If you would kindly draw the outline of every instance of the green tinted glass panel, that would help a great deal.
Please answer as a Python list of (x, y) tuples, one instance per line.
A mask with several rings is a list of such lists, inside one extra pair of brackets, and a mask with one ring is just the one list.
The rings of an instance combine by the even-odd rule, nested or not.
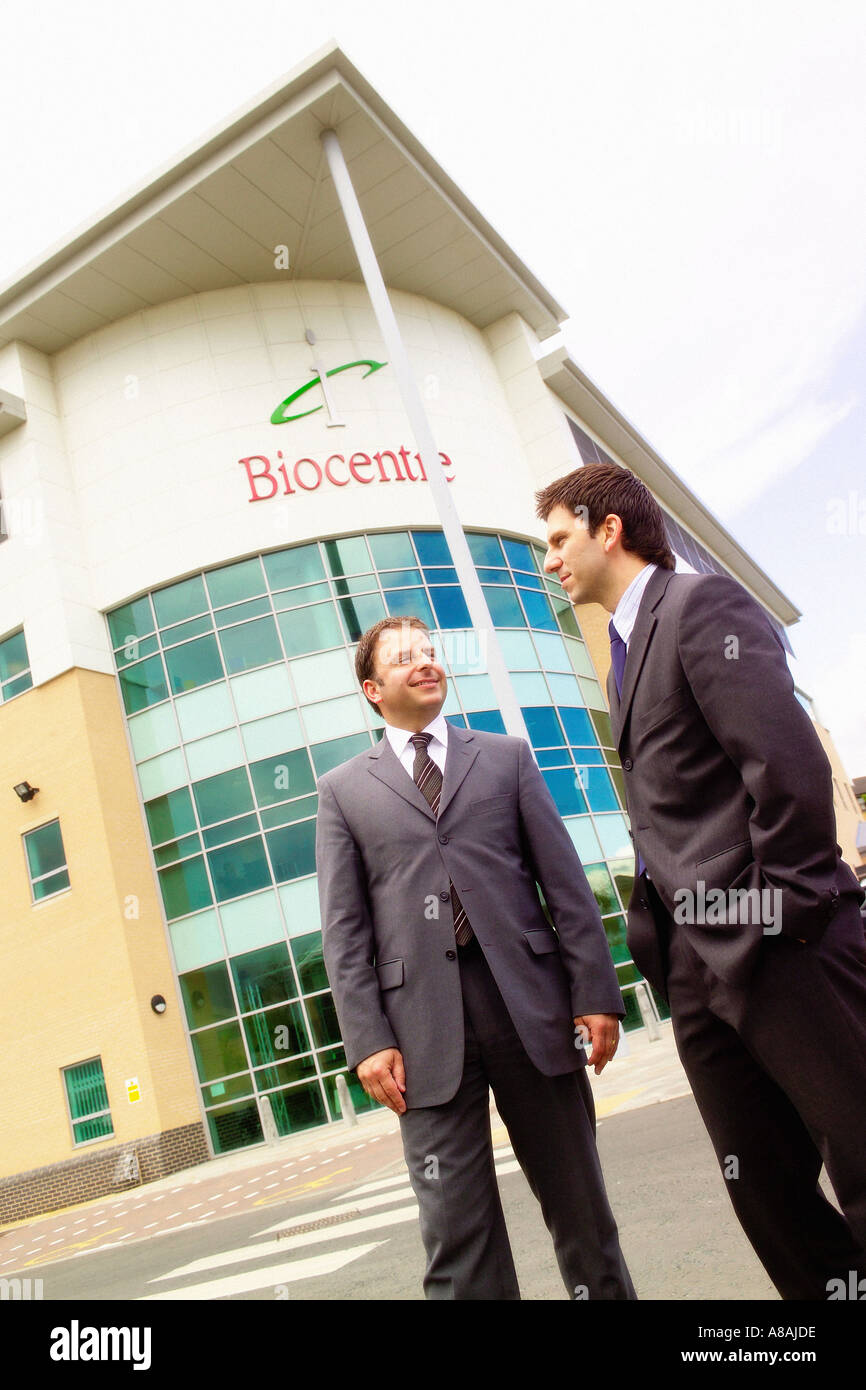
[(34, 898), (38, 900), (47, 897), (56, 892), (62, 891), (70, 886), (69, 872), (65, 869), (37, 881), (33, 886)]
[(156, 591), (152, 596), (158, 624), (162, 628), (199, 615), (208, 609), (208, 604), (201, 576), (197, 575), (186, 580)]
[[(622, 1021), (623, 1031), (630, 1032), (642, 1026), (642, 1019), (634, 988), (624, 988), (622, 996), (625, 1015)], [(621, 979), (620, 986), (624, 985)]]
[(318, 808), (318, 798), (317, 793), (294, 801), (285, 803), (280, 806), (266, 809), (261, 812), (261, 821), (265, 829), (271, 829), (316, 815)]
[(167, 698), (169, 693), (161, 658), (157, 655), (125, 668), (120, 674), (119, 678), (125, 709), (129, 715)]
[(259, 823), (256, 815), (251, 813), (206, 830), (203, 835), (204, 844), (206, 848), (212, 848), (258, 831)]
[(229, 981), (227, 967), (224, 962), (220, 962), (179, 975), (179, 982), (190, 1029), (197, 1029), (220, 1021), (235, 1014), (236, 1010)]
[(378, 569), (388, 569), (416, 565), (416, 560), (408, 532), (392, 532), (370, 535), (368, 538), (374, 561)]
[(274, 878), (278, 882), (284, 882), (315, 872), (315, 822), (311, 820), (289, 825), (267, 833), (266, 837), (273, 865)]
[(112, 1135), (114, 1131), (110, 1115), (105, 1115), (73, 1124), (73, 1131), (75, 1143), (82, 1143)]
[(28, 671), (8, 682), (2, 686), (2, 697), (4, 701), (10, 699), (14, 696), (33, 687), (32, 674)]
[(285, 943), (278, 943), (233, 958), (231, 963), (241, 1012), (246, 1012), (296, 998), (298, 991)]
[(274, 595), (273, 604), (277, 611), (288, 610), (330, 598), (330, 589), (326, 580), (322, 582), (317, 583)]
[(321, 932), (316, 932), (293, 938), (291, 946), (299, 979), (304, 993), (310, 992), (329, 987), (323, 959)]
[(247, 840), (236, 842), (224, 849), (211, 851), (207, 855), (217, 901), (222, 902), (259, 890), (272, 882), (270, 869), (265, 854), (264, 845), (260, 835)]
[(155, 654), (159, 649), (159, 640), (156, 633), (142, 639), (134, 638), (115, 652), (115, 661), (118, 671), (144, 658)]
[(66, 861), (59, 821), (56, 821), (24, 835), (27, 858), (32, 879), (65, 866)]
[(269, 596), (264, 596), (238, 603), (222, 609), (215, 614), (215, 620), (218, 628), (222, 628), (249, 620), (271, 612)]
[(196, 911), (211, 904), (212, 898), (203, 859), (198, 857), (159, 871), (159, 879), (167, 917), (171, 919)]
[(172, 691), (178, 694), (222, 678), (224, 673), (215, 636), (206, 636), (191, 642), (172, 648), (165, 653), (165, 660)]
[(154, 849), (154, 859), (159, 868), (201, 851), (202, 847), (201, 838), (198, 834), (192, 834), (179, 840), (171, 841)]
[(209, 1082), (234, 1073), (246, 1071), (248, 1066), (239, 1023), (235, 1021), (190, 1035), (200, 1082)]
[(592, 890), (596, 898), (602, 917), (620, 910), (609, 871), (604, 864), (584, 866), (586, 875)]
[(208, 1123), (214, 1150), (217, 1155), (262, 1142), (263, 1136), (257, 1105), (254, 1100), (217, 1110), (208, 1111)]
[(383, 589), (391, 589), (411, 585), (421, 585), (422, 581), (421, 571), (417, 569), (401, 569), (383, 573), (380, 577)]
[(289, 658), (339, 645), (343, 642), (334, 603), (329, 602), (280, 613), (277, 619), (283, 639), (286, 654)]
[(251, 1095), (254, 1090), (250, 1076), (246, 1074), (221, 1081), (202, 1087), (202, 1094), (205, 1106), (211, 1106), (215, 1104), (240, 1097)]
[(230, 675), (283, 660), (283, 654), (274, 618), (269, 616), (220, 631), (220, 641), (227, 671)]
[[(340, 596), (347, 596), (358, 595), (374, 591), (379, 592), (376, 578), (372, 573), (362, 576), (334, 578), (333, 584), (335, 593)], [(420, 572), (415, 577), (415, 582), (420, 584)]]
[(332, 1047), (316, 1053), (319, 1065), (322, 1071), (339, 1070), (345, 1068), (346, 1062), (345, 1052), (343, 1047)]
[(384, 601), (380, 595), (376, 593), (351, 599), (340, 599), (340, 607), (347, 636), (348, 642), (356, 642), (367, 629), (386, 616)]
[(593, 709), (589, 711), (595, 730), (599, 744), (607, 749), (615, 747), (609, 714), (604, 711)]
[(145, 808), (151, 841), (154, 845), (185, 835), (195, 829), (195, 820), (189, 788), (183, 787), (147, 802)]
[(316, 1072), (315, 1062), (312, 1055), (307, 1055), (258, 1070), (254, 1073), (256, 1085), (259, 1091), (266, 1091), (314, 1076)]
[(311, 750), (317, 778), (356, 754), (371, 746), (370, 737), (363, 732), (314, 745)]
[(320, 1090), (317, 1084), (295, 1087), (270, 1094), (271, 1107), (279, 1134), (283, 1136), (323, 1123), (327, 1118)]
[(550, 598), (559, 628), (564, 634), (575, 637), (582, 637), (571, 604), (567, 601), (550, 594)]
[(71, 1118), (77, 1120), (108, 1109), (108, 1100), (102, 1064), (98, 1057), (63, 1071)]
[(298, 1003), (289, 1003), (244, 1018), (243, 1023), (250, 1052), (254, 1066), (286, 1060), (294, 1054), (307, 1052), (311, 1050), (301, 1007)]
[(604, 925), (612, 956), (615, 963), (631, 960), (631, 954), (626, 941), (626, 925), (625, 918), (620, 916), (605, 919)]
[(314, 544), (308, 544), (263, 556), (264, 566), (270, 587), (272, 591), (301, 585), (325, 578), (325, 572), (318, 546)]
[(305, 1002), (315, 1047), (320, 1047), (340, 1042), (341, 1036), (332, 994), (328, 993), (307, 998)]
[(213, 607), (218, 608), (265, 593), (266, 587), (261, 562), (256, 556), (255, 558), (210, 571), (205, 576), (208, 590)]
[(107, 618), (113, 647), (123, 647), (131, 638), (142, 638), (154, 631), (155, 624), (149, 598), (145, 596), (121, 607), (108, 614)]
[(324, 548), (330, 573), (334, 576), (367, 573), (373, 569), (365, 538), (360, 536), (324, 542)]
[(316, 785), (307, 749), (296, 749), (273, 758), (260, 760), (250, 765), (250, 772), (257, 802), (261, 806), (267, 806), (312, 792)]
[(177, 644), (213, 630), (213, 621), (209, 613), (162, 630), (162, 642), (164, 647)]
[(200, 823), (205, 826), (240, 815), (253, 809), (253, 801), (246, 768), (235, 768), (193, 784), (193, 792), (198, 810)]

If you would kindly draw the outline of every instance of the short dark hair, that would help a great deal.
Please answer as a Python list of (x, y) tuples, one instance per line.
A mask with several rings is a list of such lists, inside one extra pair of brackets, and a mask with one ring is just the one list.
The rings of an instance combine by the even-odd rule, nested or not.
[(380, 620), (364, 632), (359, 640), (355, 655), (355, 664), (356, 676), (369, 703), (376, 709), (375, 702), (370, 701), (363, 689), (363, 684), (366, 679), (377, 680), (375, 660), (379, 637), (383, 631), (393, 629), (399, 630), (405, 627), (422, 629), (429, 635), (430, 629), (424, 621), (414, 616), (391, 616)]
[(630, 471), (612, 463), (589, 463), (553, 482), (536, 494), (537, 516), (546, 521), (552, 509), (558, 505), (566, 507), (577, 516), (580, 511), (584, 514), (590, 535), (594, 535), (608, 514), (615, 514), (621, 518), (623, 526), (622, 547), (665, 569), (674, 570), (676, 561), (667, 538), (663, 513), (646, 485)]

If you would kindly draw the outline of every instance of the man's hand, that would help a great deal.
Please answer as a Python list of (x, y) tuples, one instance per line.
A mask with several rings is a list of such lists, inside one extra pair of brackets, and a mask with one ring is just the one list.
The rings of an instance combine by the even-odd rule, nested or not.
[(361, 1062), (356, 1069), (358, 1078), (367, 1094), (399, 1115), (407, 1109), (401, 1093), (405, 1091), (405, 1071), (402, 1056), (399, 1050), (391, 1048), (373, 1054)]
[(597, 1075), (602, 1071), (607, 1062), (611, 1060), (617, 1050), (619, 1038), (619, 1018), (615, 1015), (600, 1014), (581, 1016), (574, 1019), (575, 1027), (579, 1034), (581, 1043), (592, 1043), (592, 1050), (588, 1058), (588, 1065), (593, 1066)]

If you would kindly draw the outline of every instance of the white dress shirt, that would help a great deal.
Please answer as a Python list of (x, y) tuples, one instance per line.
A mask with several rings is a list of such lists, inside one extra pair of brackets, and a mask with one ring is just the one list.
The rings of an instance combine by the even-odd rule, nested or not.
[[(386, 723), (385, 733), (396, 755), (410, 777), (414, 780), (413, 770), (417, 751), (411, 741), (414, 731), (407, 731)], [(421, 732), (432, 734), (428, 747), (428, 754), (444, 774), (448, 734), (448, 723), (441, 711)]]
[(612, 616), (615, 629), (627, 647), (636, 621), (638, 611), (647, 583), (658, 566), (653, 563), (648, 563), (636, 575), (622, 595)]

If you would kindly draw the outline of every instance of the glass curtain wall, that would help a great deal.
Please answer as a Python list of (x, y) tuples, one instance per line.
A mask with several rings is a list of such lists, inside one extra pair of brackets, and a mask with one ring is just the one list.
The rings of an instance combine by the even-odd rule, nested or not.
[[(216, 1153), (262, 1141), (262, 1102), (266, 1099), (280, 1135), (340, 1117), (336, 1080), (347, 1068), (322, 958), (315, 866), (316, 778), (381, 738), (383, 725), (359, 691), (353, 669), (354, 644), (365, 629), (385, 615), (415, 615), (431, 626), (450, 681), (445, 716), (461, 726), (504, 732), (502, 720), (444, 536), (437, 530), (369, 534), (301, 544), (202, 572), (144, 596), (107, 614), (124, 708), (205, 1113)], [(631, 888), (633, 857), (624, 812), (623, 784), (604, 699), (570, 604), (542, 569), (544, 550), (537, 542), (474, 532), (468, 538), (541, 769), (580, 856), (602, 912), (627, 1009), (626, 1028), (640, 1025), (633, 986), (641, 977), (627, 955), (624, 910)], [(351, 1072), (346, 1078), (357, 1109), (372, 1105)]]

